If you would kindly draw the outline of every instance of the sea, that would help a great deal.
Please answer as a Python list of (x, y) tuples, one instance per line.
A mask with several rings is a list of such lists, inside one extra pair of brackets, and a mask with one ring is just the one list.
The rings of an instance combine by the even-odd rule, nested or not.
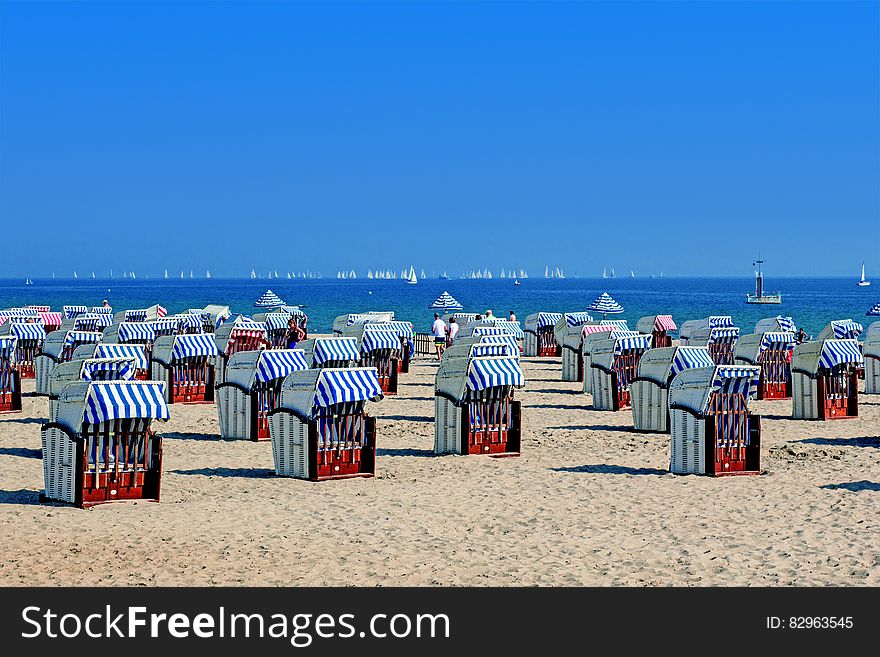
[(309, 317), (309, 330), (313, 333), (330, 332), (334, 318), (345, 313), (393, 310), (398, 319), (411, 321), (417, 331), (428, 332), (434, 316), (428, 305), (446, 290), (469, 312), (483, 313), (490, 308), (496, 316), (506, 318), (512, 309), (522, 323), (531, 312), (571, 312), (584, 310), (601, 292), (608, 292), (625, 310), (612, 318), (627, 320), (632, 329), (642, 315), (671, 314), (676, 323), (716, 315), (730, 315), (742, 333), (751, 333), (758, 319), (780, 315), (789, 316), (810, 335), (815, 335), (833, 319), (854, 319), (868, 326), (872, 319), (865, 312), (880, 300), (880, 287), (859, 287), (853, 278), (836, 277), (816, 278), (797, 277), (765, 279), (765, 292), (782, 294), (781, 305), (748, 305), (745, 294), (754, 292), (754, 278), (630, 277), (624, 278), (521, 278), (519, 287), (510, 279), (421, 279), (415, 286), (399, 280), (316, 278), (312, 279), (36, 279), (28, 286), (21, 280), (0, 280), (0, 309), (35, 304), (48, 305), (59, 311), (63, 305), (98, 306), (106, 298), (115, 311), (142, 308), (158, 303), (173, 313), (210, 304), (228, 305), (232, 312), (248, 315), (257, 312), (252, 303), (269, 288), (290, 305), (301, 305)]

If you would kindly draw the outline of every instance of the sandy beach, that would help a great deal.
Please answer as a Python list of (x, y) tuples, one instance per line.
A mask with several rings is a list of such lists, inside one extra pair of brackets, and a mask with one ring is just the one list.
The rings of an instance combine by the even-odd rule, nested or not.
[(627, 585), (631, 586), (780, 585), (880, 585), (878, 492), (880, 484), (880, 396), (861, 396), (859, 419), (824, 422), (790, 421), (791, 401), (752, 402), (752, 409), (764, 416), (761, 459), (764, 476), (717, 478), (668, 474), (669, 436), (633, 432), (631, 411), (595, 412), (578, 384), (561, 382), (559, 359), (523, 359), (527, 385), (521, 392), (525, 431), (522, 457), (502, 459), (433, 455), (433, 381), (437, 363), (421, 360), (402, 379), (401, 394), (368, 407), (380, 419), (376, 478), (313, 483), (274, 476), (270, 442), (221, 441), (214, 405), (174, 405), (170, 422), (158, 426), (165, 439), (161, 503), (115, 503), (86, 510), (38, 503), (43, 481), (39, 430), (49, 407), (46, 397), (25, 396), (23, 414), (0, 415), (0, 585), (152, 586), (157, 585), (478, 585)]

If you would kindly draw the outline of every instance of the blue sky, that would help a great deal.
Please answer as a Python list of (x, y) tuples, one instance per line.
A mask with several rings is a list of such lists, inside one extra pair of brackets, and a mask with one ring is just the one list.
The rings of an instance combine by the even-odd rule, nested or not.
[(516, 266), (542, 271), (547, 263), (584, 275), (600, 273), (603, 265), (646, 273), (748, 275), (758, 246), (774, 275), (852, 274), (864, 258), (870, 272), (880, 272), (880, 18), (876, 2), (447, 3), (190, 3), (3, 3), (0, 39), (0, 243), (0, 277), (128, 268), (147, 273), (184, 268), (238, 276), (251, 270), (400, 268), (411, 263), (429, 270)]

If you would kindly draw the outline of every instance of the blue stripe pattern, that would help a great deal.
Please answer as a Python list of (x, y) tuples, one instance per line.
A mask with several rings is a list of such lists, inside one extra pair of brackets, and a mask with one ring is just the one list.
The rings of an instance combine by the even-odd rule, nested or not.
[(266, 314), (266, 327), (270, 330), (286, 329), (291, 315), (281, 312), (275, 312)]
[(136, 369), (143, 370), (148, 369), (149, 365), (144, 345), (99, 343), (96, 347), (94, 358), (127, 358), (134, 359)]
[(116, 419), (150, 418), (166, 420), (171, 416), (164, 395), (163, 384), (158, 382), (97, 382), (92, 384), (87, 397), (83, 421), (89, 424), (95, 424)]
[(843, 339), (841, 340), (828, 340), (824, 341), (819, 363), (822, 367), (830, 369), (841, 364), (859, 364), (863, 362), (863, 358), (856, 339)]
[(10, 327), (10, 334), (15, 336), (21, 340), (30, 340), (39, 341), (45, 339), (46, 333), (42, 325), (34, 323), (28, 323), (24, 324), (12, 324)]
[(643, 351), (651, 347), (652, 335), (644, 335), (636, 333), (636, 335), (618, 338), (616, 339), (615, 350), (615, 354), (620, 354), (629, 351)]
[(192, 357), (205, 356), (214, 356), (218, 354), (217, 346), (212, 334), (193, 334), (191, 335), (182, 335), (176, 336), (172, 352), (172, 359), (179, 360)]
[(445, 291), (428, 307), (432, 309), (453, 310), (460, 310), (464, 307), (459, 302), (446, 291)]
[(610, 296), (607, 292), (603, 292), (586, 310), (604, 314), (616, 314), (623, 313), (624, 311), (623, 307)]
[(516, 357), (520, 354), (518, 348), (515, 354), (509, 344), (491, 344), (479, 343), (472, 346), (470, 355), (472, 358), (489, 356), (512, 357)]
[(89, 313), (94, 314), (112, 314), (112, 307), (97, 306), (99, 307), (94, 307), (90, 308)]
[(151, 323), (154, 333), (154, 337), (157, 335), (168, 335), (177, 333), (178, 329), (178, 320), (172, 316), (170, 317), (166, 317), (160, 318)]
[(383, 322), (380, 326), (389, 328), (394, 331), (401, 337), (412, 339), (414, 336), (414, 330), (411, 323), (406, 321), (402, 321), (394, 320), (396, 321)]
[(83, 362), (83, 367), (81, 373), (82, 380), (91, 381), (95, 378), (95, 374), (100, 372), (105, 375), (99, 378), (102, 380), (119, 380), (123, 381), (133, 379), (135, 370), (130, 359), (117, 359), (89, 359)]
[(762, 336), (761, 343), (759, 349), (759, 354), (765, 350), (770, 348), (783, 349), (790, 349), (794, 347), (795, 337), (794, 333), (788, 332), (765, 332)]
[(266, 290), (254, 304), (254, 308), (272, 308), (286, 305), (283, 300), (270, 290)]
[(320, 365), (328, 361), (358, 361), (360, 357), (356, 338), (334, 338), (333, 339), (327, 338), (316, 339), (314, 349), (314, 359), (316, 364)]
[(468, 373), (468, 389), (475, 391), (480, 391), (488, 388), (500, 386), (510, 386), (521, 387), (525, 384), (522, 370), (517, 359), (513, 358), (475, 358), (470, 361)]
[(18, 339), (12, 335), (8, 335), (4, 336), (0, 336), (0, 360), (4, 360), (14, 362), (15, 351)]
[(601, 320), (599, 324), (600, 326), (611, 327), (616, 330), (620, 330), (627, 331), (629, 330), (626, 320)]
[(476, 326), (473, 330), (472, 336), (490, 336), (511, 335), (505, 328), (494, 326)]
[(568, 326), (579, 326), (594, 320), (588, 312), (574, 312), (564, 314), (565, 319)]
[(388, 330), (377, 330), (370, 328), (370, 325), (365, 325), (361, 347), (361, 351), (365, 353), (381, 349), (390, 349), (399, 350), (401, 347), (401, 341), (400, 337), (396, 332)]
[(151, 343), (155, 340), (156, 335), (155, 326), (150, 323), (142, 323), (122, 322), (118, 328), (118, 338), (122, 343), (138, 340), (142, 340)]
[(113, 320), (112, 315), (91, 313), (85, 313), (77, 316), (74, 321), (74, 330), (80, 330), (93, 331), (102, 329), (113, 324)]
[(308, 369), (304, 353), (300, 350), (278, 350), (261, 351), (256, 371), (256, 382), (265, 383), (283, 378), (292, 372)]
[(147, 312), (146, 308), (141, 310), (126, 310), (124, 316), (124, 322), (146, 322)]
[(709, 343), (729, 342), (733, 342), (737, 340), (739, 336), (739, 330), (736, 326), (732, 328), (713, 328), (710, 332)]
[(836, 339), (857, 339), (863, 330), (863, 326), (859, 323), (851, 320), (840, 320), (830, 322)]
[(538, 315), (536, 324), (537, 328), (542, 328), (548, 326), (554, 326), (563, 317), (562, 313), (546, 312), (539, 312)]
[(63, 311), (65, 319), (72, 319), (76, 317), (81, 314), (86, 313), (89, 309), (85, 306), (63, 306)]
[(364, 369), (341, 370), (324, 370), (318, 378), (314, 402), (317, 407), (326, 407), (345, 402), (376, 400), (383, 398), (383, 394), (375, 368), (362, 368)]
[(68, 331), (64, 343), (66, 347), (76, 343), (78, 344), (97, 343), (101, 341), (103, 336), (102, 333), (97, 332), (79, 331)]
[(794, 333), (796, 330), (795, 324), (792, 317), (777, 316), (776, 319), (780, 331)]
[(509, 335), (487, 336), (482, 336), (480, 340), (479, 344), (484, 345), (505, 345), (509, 347), (512, 353), (518, 357), (520, 353), (520, 349), (515, 337), (508, 334)]
[(708, 328), (717, 328), (732, 327), (734, 326), (733, 321), (731, 316), (708, 316)]
[(673, 358), (670, 374), (670, 378), (685, 370), (690, 369), (708, 367), (715, 367), (714, 361), (706, 348), (692, 347), (683, 346), (685, 347), (678, 347)]

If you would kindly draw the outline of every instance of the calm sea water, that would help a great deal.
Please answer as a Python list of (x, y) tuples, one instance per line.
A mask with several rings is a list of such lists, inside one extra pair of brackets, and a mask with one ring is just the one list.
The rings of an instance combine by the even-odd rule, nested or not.
[(115, 310), (146, 307), (155, 303), (163, 304), (171, 313), (212, 303), (229, 305), (233, 312), (254, 313), (253, 302), (269, 287), (289, 304), (304, 305), (309, 316), (309, 328), (314, 332), (329, 332), (334, 317), (345, 313), (372, 310), (393, 310), (398, 318), (410, 321), (421, 331), (429, 330), (433, 312), (427, 306), (446, 289), (470, 312), (483, 312), (490, 307), (497, 317), (505, 317), (512, 308), (521, 322), (530, 313), (541, 311), (583, 311), (601, 292), (608, 291), (626, 310), (619, 317), (628, 320), (632, 328), (639, 317), (650, 314), (672, 314), (677, 323), (714, 314), (730, 314), (743, 332), (752, 332), (758, 319), (779, 314), (790, 316), (810, 334), (815, 335), (832, 319), (853, 318), (866, 326), (873, 320), (864, 313), (880, 299), (880, 289), (856, 286), (851, 278), (775, 278), (766, 282), (768, 292), (782, 292), (783, 304), (762, 306), (745, 304), (746, 293), (753, 290), (754, 280), (745, 278), (663, 278), (634, 278), (524, 279), (517, 288), (510, 279), (474, 280), (420, 280), (418, 285), (407, 285), (404, 281), (319, 279), (305, 280), (158, 279), (37, 280), (29, 287), (19, 280), (0, 280), (0, 308), (32, 304), (47, 304), (59, 311), (64, 304), (99, 305), (106, 297)]

